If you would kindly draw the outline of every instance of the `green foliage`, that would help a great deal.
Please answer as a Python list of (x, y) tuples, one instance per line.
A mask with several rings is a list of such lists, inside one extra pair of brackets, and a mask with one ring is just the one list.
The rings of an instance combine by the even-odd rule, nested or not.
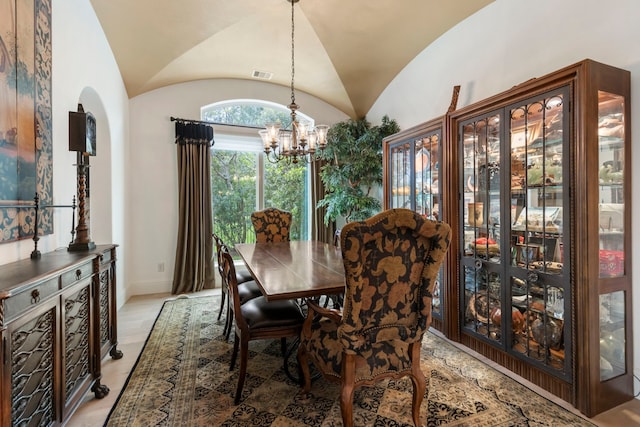
[(217, 106), (213, 109), (203, 111), (203, 119), (207, 121), (237, 125), (248, 126), (263, 127), (265, 123), (276, 122), (280, 122), (283, 127), (289, 124), (290, 120), (290, 115), (286, 112), (259, 105), (236, 104), (234, 105)]
[(230, 245), (240, 242), (246, 242), (249, 235), (248, 231), (250, 226), (250, 213), (255, 210), (256, 202), (256, 154), (231, 151), (224, 151), (216, 150), (212, 158), (211, 170), (212, 176), (211, 182), (212, 190), (212, 206), (214, 221), (214, 232)]
[(383, 138), (398, 132), (400, 128), (395, 121), (384, 115), (381, 125), (373, 126), (364, 118), (357, 120), (347, 120), (332, 126), (329, 132), (327, 148), (320, 154), (321, 158), (329, 162), (321, 169), (321, 178), (326, 188), (327, 193), (323, 199), (318, 202), (318, 207), (327, 207), (327, 212), (324, 219), (326, 224), (343, 216), (347, 222), (363, 220), (379, 212), (381, 208), (380, 201), (370, 194), (374, 186), (382, 184), (382, 142)]
[(305, 227), (305, 185), (306, 167), (305, 163), (291, 164), (284, 162), (274, 163), (268, 163), (266, 166), (266, 175), (264, 192), (265, 196), (265, 207), (273, 207), (286, 210), (292, 213), (292, 223), (290, 231), (290, 236), (291, 240), (303, 240), (306, 238)]

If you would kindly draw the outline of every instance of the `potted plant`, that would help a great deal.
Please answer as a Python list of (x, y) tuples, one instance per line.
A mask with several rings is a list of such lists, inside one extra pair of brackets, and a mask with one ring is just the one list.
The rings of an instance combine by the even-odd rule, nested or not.
[(390, 119), (385, 115), (382, 119), (382, 123), (378, 126), (373, 126), (364, 118), (356, 120), (352, 119), (337, 123), (329, 130), (327, 147), (319, 156), (327, 162), (321, 169), (320, 176), (326, 190), (325, 197), (319, 201), (317, 207), (326, 207), (326, 213), (324, 219), (326, 225), (340, 217), (344, 217), (346, 222), (364, 220), (381, 210), (380, 200), (372, 195), (373, 188), (382, 184), (382, 141), (385, 137), (398, 132), (400, 128), (395, 121)]

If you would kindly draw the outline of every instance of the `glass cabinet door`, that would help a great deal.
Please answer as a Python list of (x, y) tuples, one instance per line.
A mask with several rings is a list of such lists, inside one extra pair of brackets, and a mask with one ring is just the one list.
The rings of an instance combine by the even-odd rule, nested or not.
[[(416, 211), (426, 218), (434, 220), (441, 220), (440, 205), (441, 184), (439, 178), (439, 170), (442, 139), (442, 128), (440, 126), (420, 132), (414, 137), (389, 144), (387, 156), (388, 168), (386, 180), (390, 183), (387, 197), (388, 208), (406, 208)], [(438, 274), (433, 295), (432, 313), (435, 318), (442, 319), (442, 283), (443, 267)]]
[[(413, 209), (428, 219), (437, 220), (441, 219), (440, 212), (440, 185), (439, 176), (441, 133), (440, 129), (436, 129), (423, 135), (413, 141), (414, 155), (413, 153), (414, 165), (413, 169), (415, 173)], [(433, 294), (432, 305), (432, 313), (435, 318), (442, 319), (442, 283), (443, 267), (441, 267), (438, 273)]]
[(567, 107), (568, 87), (507, 107), (510, 120), (509, 129), (510, 175), (509, 194), (510, 253), (508, 261), (510, 276), (509, 298), (512, 311), (512, 331), (510, 347), (514, 353), (559, 376), (569, 377), (570, 367), (565, 349), (571, 335), (569, 326), (570, 316), (565, 316), (565, 312), (569, 312), (570, 294), (564, 243), (570, 227), (563, 227), (568, 209), (568, 187), (564, 177), (567, 169), (569, 132)]
[(570, 308), (571, 292), (565, 262), (565, 231), (563, 224), (569, 211), (568, 184), (563, 178), (563, 172), (568, 166), (568, 117), (566, 102), (569, 92), (567, 87), (510, 105), (504, 108), (460, 124), (463, 199), (460, 208), (462, 236), (461, 303), (464, 307), (463, 324), (465, 331), (494, 344), (510, 353), (559, 377), (570, 378), (570, 355), (565, 356), (565, 346), (570, 345), (570, 325), (564, 314)]
[[(414, 158), (415, 160), (415, 205), (414, 210), (429, 219), (436, 220), (441, 220), (440, 209), (440, 204), (441, 184), (439, 179), (440, 149), (442, 137), (440, 129), (436, 129), (417, 139), (414, 146), (415, 150)], [(443, 314), (442, 293), (442, 279), (444, 267), (441, 267), (436, 278), (432, 302), (432, 313), (435, 318), (442, 319)]]
[[(614, 278), (624, 276), (625, 238), (624, 220), (625, 216), (624, 183), (624, 144), (625, 140), (624, 127), (624, 97), (606, 92), (598, 91), (598, 126), (599, 156), (598, 164), (599, 192), (599, 274), (601, 278)], [(600, 378), (604, 381), (626, 373), (625, 336), (625, 291), (616, 291), (600, 295)]]
[(490, 341), (503, 342), (502, 320), (505, 312), (502, 300), (502, 276), (500, 272), (501, 249), (501, 207), (500, 184), (501, 148), (501, 116), (499, 112), (462, 124), (461, 133), (463, 202), (461, 206), (461, 220), (463, 257), (462, 258), (462, 281), (464, 288), (461, 293), (461, 298), (464, 309), (463, 328)]
[(411, 196), (412, 180), (411, 168), (412, 164), (411, 159), (413, 151), (412, 145), (407, 142), (391, 145), (388, 160), (390, 165), (388, 178), (390, 183), (389, 200), (389, 208), (411, 208)]

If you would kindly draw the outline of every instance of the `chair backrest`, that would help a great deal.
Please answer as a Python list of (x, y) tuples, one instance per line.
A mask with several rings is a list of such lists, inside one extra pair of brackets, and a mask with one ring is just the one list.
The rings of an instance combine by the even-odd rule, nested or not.
[(334, 235), (333, 241), (333, 245), (337, 247), (340, 247), (340, 243), (341, 229), (336, 229)]
[(450, 240), (450, 228), (448, 224), (429, 220), (408, 209), (391, 209), (376, 215), (365, 221), (348, 223), (341, 230), (341, 246), (346, 278), (345, 298), (342, 321), (337, 332), (347, 353), (360, 354), (379, 341), (399, 340), (410, 342), (420, 341), (431, 322), (432, 291), (434, 291), (436, 275), (448, 249)]
[(292, 221), (292, 213), (275, 208), (267, 208), (261, 211), (256, 211), (251, 214), (251, 221), (255, 232), (257, 243), (290, 241), (290, 229)]
[(221, 266), (221, 273), (223, 284), (228, 289), (229, 297), (229, 305), (232, 310), (237, 325), (243, 329), (247, 329), (246, 323), (240, 312), (240, 299), (238, 293), (238, 284), (234, 262), (228, 247), (224, 244), (222, 244), (220, 250), (220, 254), (219, 258)]
[(216, 234), (212, 232), (212, 236), (216, 247), (217, 265), (218, 263), (218, 271), (222, 277), (222, 269), (221, 250), (224, 243), (220, 237)]

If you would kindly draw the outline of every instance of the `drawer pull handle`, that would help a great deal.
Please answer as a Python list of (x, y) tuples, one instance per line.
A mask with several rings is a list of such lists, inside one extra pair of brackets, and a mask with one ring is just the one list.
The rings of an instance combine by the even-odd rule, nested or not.
[(104, 260), (104, 255), (100, 254), (102, 255), (99, 255), (99, 260), (101, 264)]
[(533, 272), (529, 272), (527, 275), (527, 280), (532, 283), (536, 283), (538, 281), (539, 277), (537, 273)]
[(480, 270), (481, 269), (483, 265), (481, 260), (477, 259), (474, 262), (474, 267), (476, 270)]
[(75, 271), (76, 277), (77, 281), (78, 280), (80, 279), (82, 274), (82, 270), (78, 269)]
[(33, 304), (37, 304), (40, 300), (40, 294), (38, 289), (34, 289), (31, 293), (31, 303)]

